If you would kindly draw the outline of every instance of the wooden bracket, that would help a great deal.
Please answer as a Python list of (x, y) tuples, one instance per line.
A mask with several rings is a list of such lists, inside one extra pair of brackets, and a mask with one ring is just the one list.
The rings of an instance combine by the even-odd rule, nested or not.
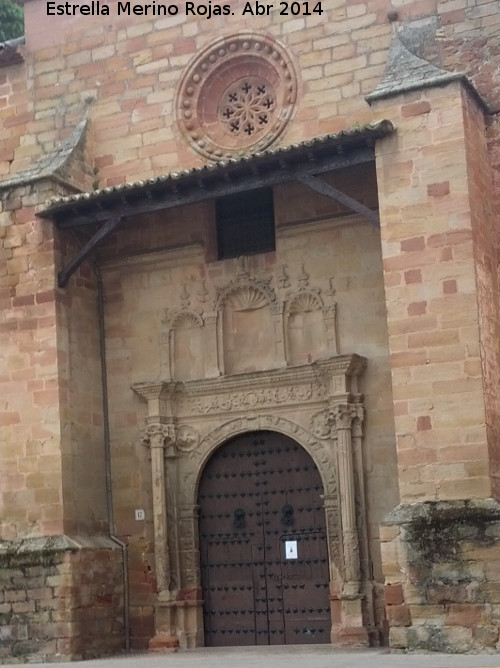
[(123, 219), (121, 216), (109, 219), (79, 251), (75, 257), (64, 267), (58, 272), (58, 287), (65, 287), (69, 279), (76, 270), (87, 258), (94, 250), (99, 242), (108, 236), (112, 231), (116, 229)]
[(297, 180), (307, 186), (319, 193), (334, 199), (340, 203), (364, 217), (377, 227), (380, 227), (380, 221), (379, 214), (351, 197), (340, 191), (338, 189), (313, 175), (303, 173), (297, 175)]

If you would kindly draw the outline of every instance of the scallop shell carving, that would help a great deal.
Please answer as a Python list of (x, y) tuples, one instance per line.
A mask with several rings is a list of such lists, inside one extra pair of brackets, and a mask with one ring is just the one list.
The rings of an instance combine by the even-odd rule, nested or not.
[(307, 291), (299, 294), (291, 302), (289, 308), (289, 313), (293, 314), (296, 313), (305, 313), (321, 309), (322, 305), (319, 298), (316, 294)]
[(231, 305), (236, 311), (248, 311), (262, 308), (268, 304), (267, 296), (261, 291), (252, 285), (247, 286), (242, 286), (230, 294), (227, 299), (227, 303)]
[(186, 311), (177, 314), (172, 322), (172, 328), (177, 329), (190, 329), (194, 328), (201, 327), (203, 323), (200, 317), (196, 314), (190, 311)]

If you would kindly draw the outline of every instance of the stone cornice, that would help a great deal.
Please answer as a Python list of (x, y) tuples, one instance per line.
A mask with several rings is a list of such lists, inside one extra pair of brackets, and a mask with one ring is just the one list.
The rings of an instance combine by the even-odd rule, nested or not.
[[(349, 378), (358, 377), (363, 374), (367, 364), (367, 359), (355, 354), (341, 355), (325, 360), (318, 361), (308, 365), (275, 369), (181, 382), (171, 381), (146, 381), (133, 384), (132, 389), (145, 399), (158, 398), (174, 393), (181, 394), (186, 397), (193, 397), (249, 390), (251, 388), (273, 388), (310, 383), (320, 383), (327, 384), (332, 377), (345, 376)], [(327, 388), (325, 395), (330, 394)]]
[(366, 366), (367, 360), (357, 355), (341, 355), (307, 365), (182, 382), (165, 382), (159, 381), (136, 383), (131, 388), (148, 402), (149, 416), (170, 417), (235, 413), (294, 405), (315, 404), (334, 400), (342, 404), (351, 401), (352, 397), (358, 397), (356, 380), (363, 372)]
[[(367, 361), (364, 357), (353, 355), (341, 355), (325, 360), (318, 361), (308, 365), (237, 374), (217, 378), (183, 382), (181, 391), (184, 396), (191, 397), (249, 390), (251, 388), (274, 388), (311, 383), (322, 383), (327, 385), (332, 378), (337, 376), (356, 377), (361, 375), (366, 367)], [(329, 394), (328, 387), (325, 394)]]

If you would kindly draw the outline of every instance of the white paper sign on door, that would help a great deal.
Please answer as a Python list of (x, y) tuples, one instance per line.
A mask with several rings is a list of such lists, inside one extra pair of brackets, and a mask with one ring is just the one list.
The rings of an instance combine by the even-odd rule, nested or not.
[(288, 559), (297, 559), (298, 557), (297, 541), (295, 540), (289, 540), (285, 541), (285, 558)]

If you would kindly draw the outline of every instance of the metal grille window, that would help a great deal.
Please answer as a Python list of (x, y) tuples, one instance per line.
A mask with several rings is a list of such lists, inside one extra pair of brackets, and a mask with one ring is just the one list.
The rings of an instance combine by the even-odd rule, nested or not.
[(218, 251), (218, 259), (224, 259), (272, 251), (275, 247), (273, 193), (271, 188), (263, 188), (217, 199), (215, 203)]

